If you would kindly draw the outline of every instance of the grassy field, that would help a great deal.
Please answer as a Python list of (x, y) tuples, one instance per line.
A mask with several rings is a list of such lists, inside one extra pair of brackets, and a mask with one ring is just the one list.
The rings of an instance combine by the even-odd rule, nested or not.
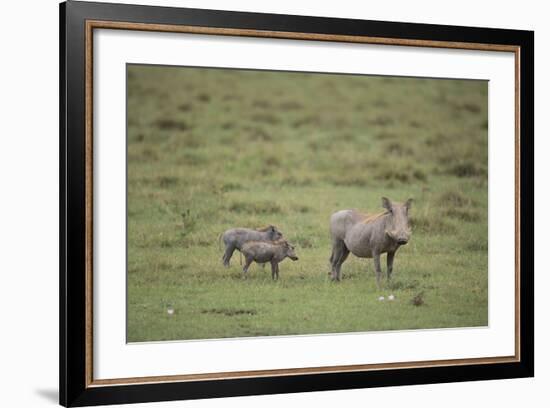
[[(484, 326), (488, 321), (487, 194), (487, 82), (476, 81), (423, 79), (138, 66), (128, 66), (128, 342), (384, 330)], [(372, 261), (351, 256), (343, 265), (343, 281), (333, 284), (328, 277), (330, 250), (328, 220), (333, 211), (347, 208), (380, 211), (382, 195), (399, 202), (414, 197), (411, 213), (412, 239), (396, 255), (392, 282), (377, 290)], [(270, 268), (253, 265), (244, 281), (237, 251), (228, 270), (222, 267), (218, 235), (232, 226), (259, 227), (274, 223), (296, 247), (300, 261), (285, 260), (280, 266), (280, 281), (272, 282)], [(378, 297), (394, 294), (394, 300), (379, 301)]]

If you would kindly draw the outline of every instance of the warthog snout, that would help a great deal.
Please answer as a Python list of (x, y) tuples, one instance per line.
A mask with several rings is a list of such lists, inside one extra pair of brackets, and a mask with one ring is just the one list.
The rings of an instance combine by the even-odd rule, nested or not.
[(299, 259), (295, 252), (295, 247), (290, 245), (288, 245), (286, 254), (291, 260), (296, 261)]
[(398, 233), (386, 230), (385, 232), (387, 236), (396, 242), (400, 245), (404, 245), (408, 243), (411, 234), (408, 232)]

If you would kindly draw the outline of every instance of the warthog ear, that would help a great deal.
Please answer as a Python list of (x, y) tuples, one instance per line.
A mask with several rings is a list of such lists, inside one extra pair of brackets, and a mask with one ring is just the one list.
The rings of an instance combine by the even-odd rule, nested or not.
[(414, 199), (410, 198), (405, 202), (405, 206), (407, 209), (407, 211), (411, 208), (413, 200)]
[(382, 197), (382, 204), (383, 208), (387, 209), (388, 211), (392, 211), (392, 204), (390, 200), (386, 197)]
[(273, 225), (269, 225), (271, 226), (269, 227), (271, 232), (275, 232), (275, 227)]

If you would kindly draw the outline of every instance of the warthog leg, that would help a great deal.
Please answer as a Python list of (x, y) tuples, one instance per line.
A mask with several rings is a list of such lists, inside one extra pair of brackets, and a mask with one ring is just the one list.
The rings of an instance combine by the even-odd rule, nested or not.
[(393, 269), (393, 265), (395, 253), (395, 251), (393, 252), (388, 252), (387, 255), (387, 276), (388, 282), (391, 278), (391, 277)]
[(331, 268), (331, 277), (333, 281), (338, 279), (337, 278), (337, 274), (336, 270), (337, 260), (339, 259), (341, 250), (340, 246), (337, 242), (333, 241), (333, 246), (332, 253), (330, 258)]
[(230, 265), (230, 260), (232, 256), (235, 249), (236, 249), (235, 246), (231, 245), (227, 245), (226, 249), (222, 258), (223, 262), (223, 264), (227, 269)]
[(341, 278), (341, 269), (342, 265), (348, 257), (350, 252), (346, 246), (344, 246), (343, 249), (342, 254), (337, 265), (337, 280), (340, 280)]
[(333, 240), (333, 251), (330, 259), (332, 267), (332, 280), (340, 281), (341, 277), (341, 267), (343, 263), (347, 258), (349, 254), (349, 251), (345, 244), (342, 240)]
[(243, 274), (244, 272), (243, 278), (245, 278), (246, 280), (248, 270), (250, 266), (253, 261), (253, 259), (251, 258), (246, 258), (245, 256), (245, 264), (243, 268)]
[(378, 289), (380, 289), (381, 274), (380, 253), (374, 253), (373, 255), (375, 268), (376, 274), (376, 280)]
[(279, 269), (278, 262), (274, 261), (271, 261), (272, 273), (272, 279), (274, 280), (278, 280), (279, 276)]

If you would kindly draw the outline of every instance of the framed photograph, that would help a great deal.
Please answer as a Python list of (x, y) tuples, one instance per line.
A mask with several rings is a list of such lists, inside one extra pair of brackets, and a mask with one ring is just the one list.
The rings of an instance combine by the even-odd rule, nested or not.
[(60, 404), (78, 406), (523, 377), (534, 376), (533, 277), (533, 156), (534, 32), (524, 31), (68, 1), (60, 5), (60, 220)]

